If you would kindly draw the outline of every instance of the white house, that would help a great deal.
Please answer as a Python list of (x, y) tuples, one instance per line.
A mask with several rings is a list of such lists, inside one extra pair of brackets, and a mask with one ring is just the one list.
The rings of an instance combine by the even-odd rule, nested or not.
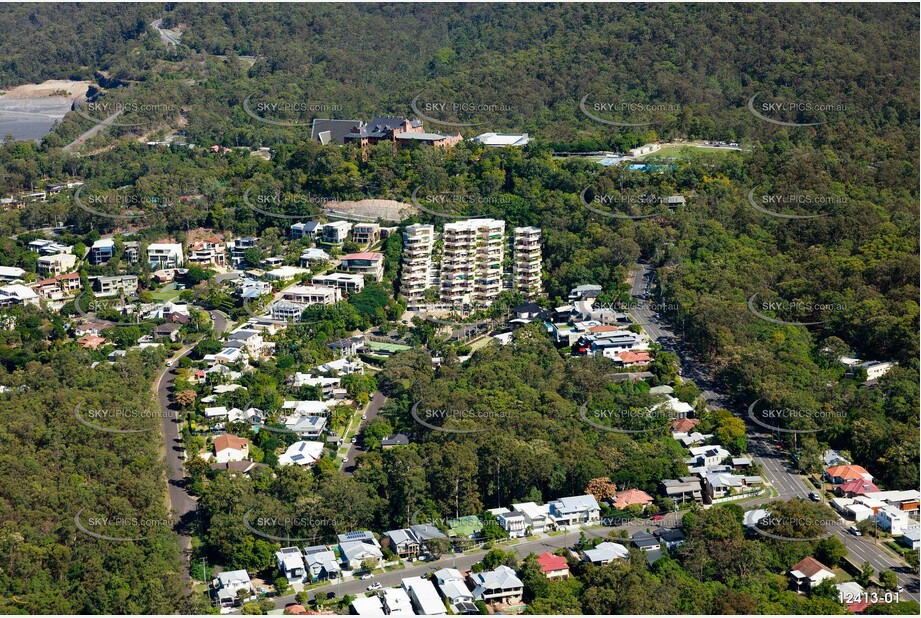
[(522, 600), (523, 584), (512, 569), (504, 565), (500, 565), (495, 570), (478, 573), (472, 573), (467, 577), (473, 588), (473, 595), (475, 599), (489, 603), (501, 603), (511, 605), (520, 604)]
[(558, 526), (564, 526), (594, 523), (600, 521), (600, 508), (594, 496), (586, 494), (581, 496), (566, 497), (550, 502), (550, 513)]
[(39, 297), (32, 289), (20, 284), (12, 284), (0, 288), (0, 307), (15, 305), (21, 305), (26, 306), (30, 305), (35, 306), (39, 306)]
[(177, 243), (153, 243), (147, 246), (148, 262), (151, 268), (156, 269), (177, 268), (182, 266), (184, 262), (184, 256), (182, 244)]
[(627, 559), (629, 555), (628, 549), (620, 544), (606, 541), (598, 544), (595, 548), (583, 552), (585, 560), (596, 565), (606, 565), (618, 559)]
[(457, 615), (462, 613), (457, 607), (462, 603), (473, 603), (474, 599), (472, 593), (464, 582), (464, 578), (458, 570), (453, 568), (444, 568), (437, 571), (433, 574), (433, 578), (441, 595), (452, 607)]
[(789, 573), (795, 582), (798, 592), (804, 589), (811, 589), (827, 579), (832, 579), (836, 577), (835, 573), (829, 568), (811, 556), (808, 556), (792, 567)]
[(324, 445), (320, 442), (312, 441), (299, 441), (289, 446), (285, 453), (279, 457), (278, 465), (298, 465), (302, 466), (314, 464), (322, 455)]
[(402, 579), (402, 586), (409, 596), (413, 606), (417, 615), (440, 616), (447, 615), (446, 609), (434, 585), (428, 580), (421, 577), (410, 577)]
[(241, 438), (230, 434), (225, 434), (214, 439), (213, 443), (216, 463), (226, 463), (232, 461), (242, 461), (248, 459), (249, 455), (249, 440), (245, 438)]
[(256, 594), (247, 571), (242, 569), (233, 571), (226, 571), (218, 574), (212, 582), (213, 593), (216, 601), (222, 607), (227, 608), (232, 607), (240, 603), (241, 599), (238, 591), (243, 590), (249, 593), (242, 599), (248, 601), (254, 599)]
[(554, 529), (554, 522), (550, 515), (549, 505), (538, 505), (533, 502), (512, 504), (513, 512), (521, 513), (524, 517), (528, 527), (535, 534), (539, 534)]
[(876, 519), (880, 527), (894, 536), (902, 535), (905, 529), (909, 527), (910, 521), (908, 513), (890, 505), (886, 505), (877, 512)]
[(303, 556), (297, 547), (286, 547), (275, 553), (278, 571), (282, 572), (289, 583), (304, 583), (306, 572)]

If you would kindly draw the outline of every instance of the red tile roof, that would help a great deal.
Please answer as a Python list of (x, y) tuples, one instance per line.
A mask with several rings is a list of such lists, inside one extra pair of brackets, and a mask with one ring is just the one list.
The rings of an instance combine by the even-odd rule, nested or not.
[(546, 573), (568, 569), (566, 558), (546, 552), (541, 554), (537, 557), (537, 561), (540, 567), (541, 572)]
[(215, 453), (228, 449), (244, 450), (249, 444), (249, 440), (229, 434), (225, 434), (214, 439), (214, 445)]
[(700, 423), (700, 419), (683, 418), (681, 419), (677, 419), (671, 423), (671, 430), (682, 433), (687, 433), (689, 432)]
[(842, 492), (858, 495), (863, 495), (869, 492), (877, 492), (881, 490), (873, 483), (860, 478), (861, 479), (850, 479), (843, 483), (839, 486)]
[(866, 469), (858, 465), (842, 465), (838, 466), (834, 466), (825, 470), (830, 477), (839, 477), (846, 480), (855, 479), (864, 479), (868, 477), (873, 478)]
[(813, 577), (822, 570), (832, 572), (832, 570), (811, 556), (808, 556), (792, 567), (791, 571), (799, 571), (809, 578)]
[(638, 352), (627, 351), (619, 354), (617, 356), (623, 363), (645, 362), (649, 362), (652, 360), (650, 354), (644, 351)]
[(634, 504), (643, 506), (652, 503), (653, 499), (648, 493), (635, 489), (630, 489), (616, 494), (613, 504), (614, 507), (621, 509)]

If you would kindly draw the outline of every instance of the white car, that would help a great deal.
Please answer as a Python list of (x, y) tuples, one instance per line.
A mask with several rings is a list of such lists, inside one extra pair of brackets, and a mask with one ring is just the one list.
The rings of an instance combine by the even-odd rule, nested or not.
[(368, 573), (361, 575), (360, 579), (363, 580), (367, 580), (372, 578), (372, 574)]
[(361, 420), (367, 420), (367, 415), (365, 414), (363, 414), (361, 418), (363, 419)]
[(374, 582), (367, 587), (367, 590), (371, 591), (381, 589), (383, 585), (379, 582)]

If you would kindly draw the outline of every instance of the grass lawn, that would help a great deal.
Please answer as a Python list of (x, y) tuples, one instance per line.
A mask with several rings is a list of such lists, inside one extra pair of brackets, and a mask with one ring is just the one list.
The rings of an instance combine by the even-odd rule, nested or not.
[(168, 301), (179, 296), (180, 292), (175, 289), (175, 284), (171, 283), (150, 295), (157, 301)]

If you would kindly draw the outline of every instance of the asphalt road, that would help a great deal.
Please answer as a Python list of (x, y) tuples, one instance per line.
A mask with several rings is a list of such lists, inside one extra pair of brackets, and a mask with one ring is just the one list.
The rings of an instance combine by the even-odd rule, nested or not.
[[(745, 503), (745, 508), (752, 508), (759, 503), (777, 499), (808, 498), (811, 490), (795, 469), (787, 455), (776, 447), (762, 429), (747, 421), (744, 410), (740, 409), (719, 391), (719, 387), (709, 369), (697, 360), (674, 333), (656, 316), (654, 311), (640, 303), (639, 308), (629, 311), (633, 318), (643, 324), (646, 331), (665, 348), (677, 353), (681, 359), (683, 377), (691, 379), (701, 390), (710, 405), (728, 409), (747, 422), (749, 451), (755, 462), (761, 465), (765, 477), (779, 493), (778, 497)], [(829, 532), (840, 538), (846, 546), (850, 557), (860, 563), (869, 562), (878, 573), (887, 570), (895, 571), (904, 590), (901, 597), (919, 602), (919, 577), (910, 572), (905, 563), (866, 537), (856, 537), (846, 530), (852, 524), (843, 520), (829, 527)], [(640, 264), (633, 282), (632, 293), (635, 298), (641, 298), (645, 287), (643, 275), (651, 271), (650, 266)]]
[(378, 415), (381, 409), (388, 399), (379, 391), (375, 391), (374, 395), (365, 412), (366, 419), (360, 421), (356, 443), (350, 445), (346, 457), (347, 463), (341, 468), (344, 473), (349, 476), (354, 473), (355, 467), (356, 456), (365, 452), (364, 448), (360, 445), (360, 434), (363, 428)]

